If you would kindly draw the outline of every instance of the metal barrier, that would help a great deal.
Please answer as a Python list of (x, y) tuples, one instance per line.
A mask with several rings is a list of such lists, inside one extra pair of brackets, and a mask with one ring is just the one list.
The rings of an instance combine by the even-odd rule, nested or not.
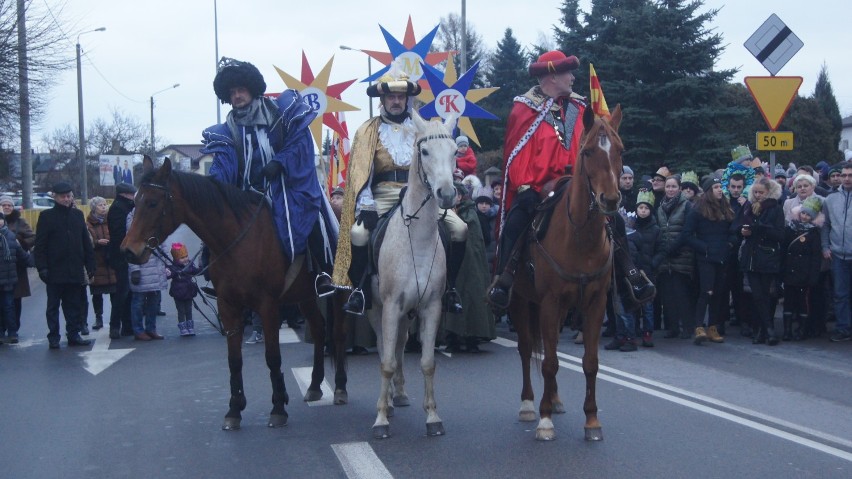
[[(21, 217), (24, 218), (34, 231), (36, 230), (39, 216), (43, 211), (46, 211), (46, 209), (25, 209), (21, 211)], [(77, 208), (81, 210), (86, 218), (88, 217), (90, 210), (89, 205), (82, 205), (78, 204)]]

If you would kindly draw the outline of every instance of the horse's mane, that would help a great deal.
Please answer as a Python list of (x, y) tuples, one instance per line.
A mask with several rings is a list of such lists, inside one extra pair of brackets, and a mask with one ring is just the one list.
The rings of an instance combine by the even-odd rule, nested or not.
[[(264, 197), (257, 193), (244, 191), (231, 185), (222, 183), (211, 177), (190, 173), (172, 170), (169, 178), (174, 181), (181, 190), (184, 201), (195, 211), (202, 211), (214, 208), (219, 214), (223, 214), (226, 208), (230, 208), (239, 219), (255, 209)], [(157, 171), (149, 171), (142, 175), (141, 183), (151, 182)]]

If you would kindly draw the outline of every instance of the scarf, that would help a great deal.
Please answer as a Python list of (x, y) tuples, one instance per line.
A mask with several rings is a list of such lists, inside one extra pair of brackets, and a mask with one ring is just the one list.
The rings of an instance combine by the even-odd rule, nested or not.
[(661, 206), (667, 215), (670, 215), (675, 208), (676, 208), (679, 203), (680, 195), (670, 198), (668, 197), (664, 197)]
[(9, 231), (8, 227), (5, 225), (0, 228), (0, 258), (5, 262), (11, 262), (12, 260), (10, 247), (9, 247), (7, 238), (7, 234)]
[[(230, 131), (236, 147), (238, 160), (243, 170), (242, 174), (243, 182), (241, 189), (249, 191), (254, 190), (251, 183), (251, 161), (254, 155), (254, 147), (249, 130), (253, 130), (257, 138), (258, 148), (260, 153), (262, 166), (266, 165), (273, 157), (274, 153), (269, 137), (269, 132), (281, 127), (279, 111), (277, 105), (266, 97), (260, 97), (255, 99), (243, 108), (235, 108), (228, 114), (226, 123)], [(264, 177), (263, 182), (264, 189), (267, 185), (267, 181)]]

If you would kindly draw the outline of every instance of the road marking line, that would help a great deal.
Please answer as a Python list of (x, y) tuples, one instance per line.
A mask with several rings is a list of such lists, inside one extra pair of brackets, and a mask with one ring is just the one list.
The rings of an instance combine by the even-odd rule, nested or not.
[[(301, 391), (303, 398), (306, 393), (311, 382), (312, 367), (300, 367), (291, 369)], [(322, 399), (317, 401), (305, 402), (310, 406), (328, 406), (333, 405), (333, 392), (327, 380), (324, 379), (321, 385), (321, 389), (323, 394)]]
[[(831, 455), (852, 462), (852, 453), (760, 423), (686, 399), (675, 396), (599, 372), (596, 378), (610, 382), (724, 419)], [(772, 417), (767, 415), (682, 389), (605, 366), (599, 366), (599, 371), (604, 371), (675, 393), (687, 396), (764, 420), (809, 435), (849, 447), (850, 441)], [(560, 366), (578, 372), (582, 373), (581, 358), (558, 352), (558, 356), (579, 364), (574, 364), (560, 360)], [(497, 343), (507, 347), (517, 347), (517, 342), (505, 339)]]
[(393, 479), (393, 477), (381, 461), (367, 442), (353, 442), (355, 443), (333, 444), (331, 446), (339, 460), (348, 478), (353, 479)]
[(288, 328), (284, 328), (279, 330), (279, 344), (297, 343), (301, 342), (297, 334), (293, 329)]
[(84, 369), (93, 375), (97, 375), (134, 350), (136, 348), (109, 350), (110, 340), (107, 327), (100, 329), (95, 335), (95, 340), (91, 351), (81, 352), (77, 354), (85, 361)]

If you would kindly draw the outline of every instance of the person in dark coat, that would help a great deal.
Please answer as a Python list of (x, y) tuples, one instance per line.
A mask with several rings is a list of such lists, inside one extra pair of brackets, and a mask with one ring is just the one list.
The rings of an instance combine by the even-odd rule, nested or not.
[(773, 284), (780, 272), (781, 256), (781, 243), (784, 239), (784, 212), (778, 201), (781, 195), (780, 185), (772, 179), (759, 178), (752, 186), (749, 192), (750, 208), (745, 211), (744, 221), (739, 233), (744, 239), (741, 250), (740, 267), (744, 273), (751, 289), (753, 298), (752, 305), (755, 317), (753, 327), (759, 328), (759, 332), (754, 335), (752, 344), (762, 344), (777, 345), (779, 340), (775, 334), (773, 312), (770, 306), (775, 303), (772, 297)]
[[(35, 243), (35, 234), (28, 222), (21, 216), (21, 212), (15, 209), (13, 199), (6, 195), (0, 196), (0, 211), (4, 214), (7, 227), (14, 233), (19, 244), (25, 251), (30, 252)], [(27, 264), (23, 263), (17, 263), (17, 281), (14, 292), (15, 322), (14, 330), (18, 331), (20, 325), (22, 309), (22, 298), (31, 296), (30, 284), (28, 277)], [(0, 332), (10, 337), (10, 342), (12, 340), (9, 329)], [(16, 335), (13, 340), (18, 340)]]
[[(693, 250), (697, 261), (697, 270), (699, 281), (699, 294), (694, 315), (695, 332), (693, 340), (698, 346), (707, 340), (717, 343), (725, 341), (717, 330), (727, 315), (729, 294), (726, 282), (725, 265), (732, 247), (737, 240), (730, 227), (735, 214), (723, 193), (720, 178), (709, 177), (702, 184), (703, 193), (695, 202), (693, 208), (687, 216), (684, 231), (685, 240)], [(704, 328), (706, 314), (707, 316), (707, 329)]]
[(622, 196), (621, 203), (621, 207), (628, 213), (632, 213), (636, 211), (637, 201), (637, 192), (634, 191), (634, 171), (628, 166), (624, 164), (619, 180), (619, 189)]
[(134, 200), (136, 189), (133, 185), (126, 183), (119, 183), (116, 187), (116, 196), (107, 213), (107, 222), (110, 240), (108, 251), (110, 266), (114, 269), (116, 276), (116, 291), (110, 294), (111, 311), (109, 327), (110, 327), (109, 335), (110, 339), (117, 339), (121, 336), (134, 336), (130, 315), (131, 299), (129, 281), (128, 263), (121, 251), (120, 246), (127, 233), (126, 218), (135, 207)]
[[(824, 223), (826, 217), (821, 213), (822, 201), (819, 196), (811, 196), (800, 205), (793, 208), (792, 213), (794, 218), (786, 227), (784, 240), (782, 244), (783, 258), (783, 273), (782, 277), (784, 286), (783, 319), (783, 340), (803, 340), (812, 335), (813, 331), (810, 321), (810, 305), (808, 299), (810, 290), (818, 285), (822, 258), (820, 228)], [(798, 318), (799, 324), (794, 336), (792, 329), (792, 322)]]
[(90, 212), (87, 218), (87, 227), (92, 239), (96, 267), (94, 277), (89, 287), (92, 298), (92, 304), (96, 316), (93, 330), (100, 330), (103, 326), (103, 295), (115, 293), (117, 281), (116, 274), (109, 261), (110, 241), (109, 229), (106, 220), (108, 208), (105, 198), (97, 196), (89, 200)]
[(492, 197), (485, 195), (480, 195), (475, 199), (476, 205), (476, 212), (482, 232), (484, 242), (486, 262), (489, 266), (489, 270), (495, 255), (496, 247), (496, 243), (494, 240), (494, 220), (495, 216), (492, 209), (493, 201)]
[[(679, 177), (671, 176), (665, 180), (663, 201), (657, 207), (657, 222), (660, 229), (659, 241), (655, 249), (655, 256), (652, 265), (656, 273), (660, 298), (667, 331), (664, 338), (674, 338), (680, 336), (683, 340), (692, 337), (689, 327), (692, 321), (688, 319), (694, 311), (691, 296), (694, 271), (693, 265), (694, 259), (693, 251), (686, 245), (682, 233), (691, 204), (681, 192)], [(683, 330), (678, 322), (682, 322)]]
[(73, 196), (71, 184), (64, 182), (59, 182), (53, 186), (55, 205), (41, 213), (37, 225), (34, 251), (35, 263), (40, 278), (46, 284), (47, 294), (46, 318), (49, 331), (48, 340), (50, 349), (58, 349), (60, 337), (59, 330), (59, 309), (61, 304), (66, 324), (66, 338), (69, 346), (85, 346), (91, 344), (91, 340), (84, 340), (80, 335), (83, 320), (82, 299), (85, 294), (86, 274), (91, 278), (95, 271), (95, 262), (92, 244), (82, 212), (73, 207)]
[[(627, 237), (636, 267), (645, 272), (651, 282), (656, 283), (657, 281), (653, 265), (653, 261), (656, 253), (656, 246), (659, 241), (660, 231), (654, 212), (654, 193), (649, 189), (639, 191), (636, 200), (636, 216), (633, 233), (628, 233)], [(647, 347), (653, 347), (653, 333), (655, 321), (653, 302), (647, 302), (640, 308), (642, 315), (642, 346)]]
[(18, 281), (17, 264), (27, 265), (30, 261), (30, 255), (18, 244), (15, 234), (7, 227), (4, 214), (0, 212), (0, 315), (0, 327), (7, 333), (6, 340), (11, 344), (18, 344), (18, 331), (20, 324), (16, 318), (14, 304), (14, 290)]

